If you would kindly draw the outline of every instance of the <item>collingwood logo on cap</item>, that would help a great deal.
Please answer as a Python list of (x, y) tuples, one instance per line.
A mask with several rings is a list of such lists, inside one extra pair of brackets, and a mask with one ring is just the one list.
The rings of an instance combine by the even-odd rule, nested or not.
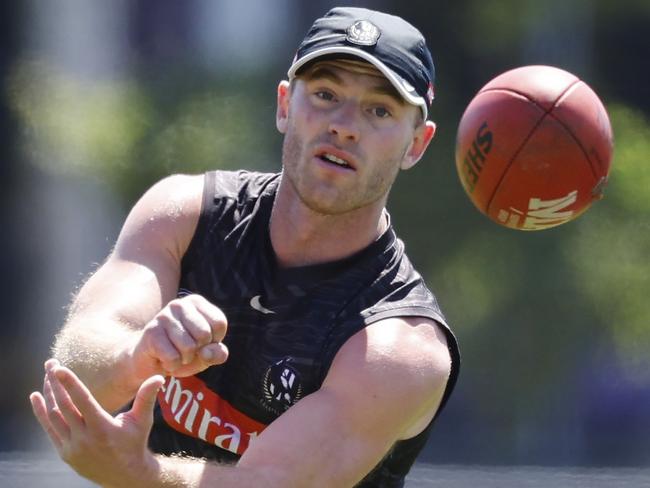
[(369, 46), (375, 45), (381, 34), (380, 30), (375, 25), (370, 22), (365, 20), (361, 20), (356, 22), (348, 28), (346, 32), (347, 34), (346, 39), (351, 43), (360, 45)]

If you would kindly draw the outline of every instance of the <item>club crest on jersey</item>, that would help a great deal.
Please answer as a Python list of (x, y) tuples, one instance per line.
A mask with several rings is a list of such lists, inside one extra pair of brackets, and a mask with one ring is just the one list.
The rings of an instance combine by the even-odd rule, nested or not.
[(291, 365), (292, 357), (285, 357), (268, 367), (264, 376), (263, 383), (263, 389), (262, 404), (268, 410), (278, 415), (280, 415), (301, 398), (303, 394), (300, 373)]
[(380, 29), (370, 22), (365, 20), (361, 20), (356, 22), (347, 29), (346, 34), (347, 41), (354, 44), (366, 46), (372, 46), (376, 44), (381, 34)]

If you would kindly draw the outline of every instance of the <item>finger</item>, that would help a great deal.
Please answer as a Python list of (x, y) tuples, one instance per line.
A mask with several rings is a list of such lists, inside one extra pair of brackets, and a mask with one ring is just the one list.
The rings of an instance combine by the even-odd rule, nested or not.
[(43, 390), (43, 394), (48, 410), (52, 410), (57, 406), (55, 398), (49, 381), (47, 372), (54, 367), (59, 365), (58, 360), (52, 359), (48, 359), (44, 364), (45, 375), (44, 376)]
[(162, 368), (165, 372), (172, 372), (178, 368), (181, 364), (181, 355), (173, 345), (170, 340), (163, 326), (162, 326), (157, 319), (153, 323), (147, 326), (145, 330), (145, 338), (144, 340), (147, 345), (147, 349), (152, 356), (159, 361)]
[(43, 395), (46, 406), (48, 410), (53, 410), (56, 406), (56, 401), (53, 394), (48, 377), (47, 372), (44, 374), (43, 385)]
[(210, 302), (200, 295), (192, 295), (189, 297), (195, 305), (198, 311), (205, 317), (209, 324), (212, 331), (212, 342), (221, 342), (225, 336), (227, 329), (227, 318), (221, 309)]
[(190, 333), (186, 330), (185, 325), (174, 317), (165, 316), (160, 318), (160, 322), (162, 325), (170, 342), (180, 355), (182, 365), (188, 364), (193, 360), (197, 350), (197, 344)]
[(59, 367), (54, 370), (54, 374), (58, 380), (65, 389), (72, 404), (82, 417), (83, 421), (92, 428), (105, 425), (107, 422), (112, 422), (112, 416), (104, 410), (81, 380), (69, 369), (64, 367)]
[(43, 396), (45, 404), (46, 413), (48, 416), (49, 422), (52, 427), (57, 433), (58, 437), (61, 439), (68, 439), (70, 436), (70, 430), (68, 425), (62, 414), (54, 396), (51, 384), (47, 372), (44, 377)]
[(199, 354), (202, 360), (211, 365), (215, 365), (224, 363), (227, 360), (229, 353), (227, 346), (220, 342), (218, 343), (213, 343), (205, 346), (200, 350)]
[(55, 372), (62, 368), (61, 366), (55, 366), (49, 368), (46, 374), (53, 395), (56, 402), (57, 407), (71, 431), (79, 431), (85, 427), (85, 423), (83, 417), (70, 397), (67, 390), (61, 383)]
[(44, 396), (37, 392), (33, 392), (29, 397), (33, 412), (37, 420), (50, 439), (56, 449), (60, 452), (63, 445), (62, 441), (57, 432), (53, 427), (49, 420), (48, 411)]
[(213, 341), (211, 325), (206, 318), (198, 311), (196, 307), (186, 301), (179, 301), (170, 303), (170, 310), (172, 314), (176, 319), (187, 330), (194, 340), (196, 350)]
[(228, 357), (228, 350), (225, 344), (221, 343), (212, 343), (201, 348), (192, 363), (180, 367), (172, 373), (174, 377), (185, 377), (194, 375), (203, 371), (212, 366), (224, 363)]
[(164, 383), (164, 379), (161, 375), (156, 375), (144, 381), (136, 394), (130, 413), (133, 418), (139, 423), (152, 422), (152, 417), (153, 411), (156, 401), (157, 393)]

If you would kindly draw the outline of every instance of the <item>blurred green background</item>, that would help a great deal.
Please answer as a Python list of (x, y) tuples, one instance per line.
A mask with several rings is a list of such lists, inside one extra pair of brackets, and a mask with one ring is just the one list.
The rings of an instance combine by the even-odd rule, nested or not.
[[(650, 3), (646, 0), (518, 0), (394, 1), (347, 2), (402, 15), (426, 35), (437, 67), (436, 100), (431, 111), (439, 131), (422, 163), (399, 177), (388, 205), (398, 232), (407, 243), (407, 251), (437, 296), (460, 341), (464, 361), (458, 388), (437, 424), (422, 460), (440, 463), (650, 466), (650, 94)], [(271, 0), (52, 0), (4, 1), (0, 6), (0, 221), (5, 237), (0, 240), (3, 318), (0, 324), (0, 450), (49, 450), (29, 410), (27, 396), (41, 382), (41, 366), (73, 291), (109, 252), (128, 209), (150, 184), (172, 172), (200, 172), (213, 168), (279, 170), (281, 139), (274, 126), (276, 85), (284, 76), (298, 43), (313, 20), (338, 3), (327, 1)], [(476, 211), (461, 189), (454, 165), (455, 130), (465, 107), (483, 84), (506, 69), (529, 64), (549, 64), (568, 70), (585, 80), (600, 96), (609, 111), (615, 135), (615, 156), (605, 198), (574, 222), (542, 232), (523, 233), (499, 227)]]

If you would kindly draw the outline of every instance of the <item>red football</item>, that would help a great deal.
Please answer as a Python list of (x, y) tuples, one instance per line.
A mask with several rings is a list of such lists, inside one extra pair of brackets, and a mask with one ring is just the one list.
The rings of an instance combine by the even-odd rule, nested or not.
[(525, 66), (501, 74), (484, 86), (472, 100), (463, 114), (458, 128), (455, 157), (457, 170), (464, 189), (477, 208), (495, 222), (510, 228), (524, 230), (540, 230), (559, 225), (575, 218), (601, 197), (609, 172), (613, 147), (612, 130), (606, 110), (596, 94), (589, 86), (571, 73), (550, 66)]

